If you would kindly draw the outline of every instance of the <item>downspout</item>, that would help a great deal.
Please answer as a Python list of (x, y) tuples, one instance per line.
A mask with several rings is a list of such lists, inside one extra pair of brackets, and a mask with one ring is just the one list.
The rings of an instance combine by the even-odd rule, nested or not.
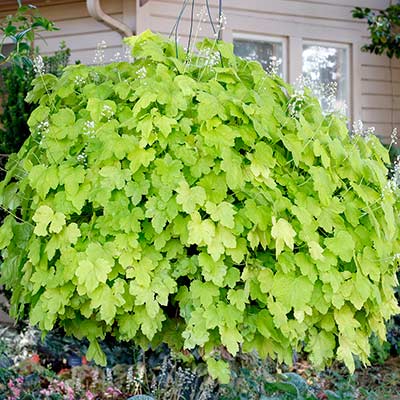
[(100, 4), (100, 0), (86, 0), (87, 4), (87, 8), (90, 15), (98, 21), (103, 22), (114, 30), (118, 31), (122, 36), (128, 37), (133, 35), (133, 31), (129, 26), (118, 20), (105, 13)]

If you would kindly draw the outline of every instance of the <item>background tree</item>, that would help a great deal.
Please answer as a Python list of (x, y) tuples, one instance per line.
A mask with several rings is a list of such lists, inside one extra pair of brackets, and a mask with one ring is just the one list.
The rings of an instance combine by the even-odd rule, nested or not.
[(395, 57), (400, 59), (400, 2), (396, 5), (390, 5), (387, 9), (377, 12), (367, 8), (356, 7), (352, 12), (353, 17), (359, 19), (366, 19), (368, 24), (368, 29), (370, 33), (371, 42), (363, 46), (361, 50), (377, 54), (384, 54), (390, 58)]

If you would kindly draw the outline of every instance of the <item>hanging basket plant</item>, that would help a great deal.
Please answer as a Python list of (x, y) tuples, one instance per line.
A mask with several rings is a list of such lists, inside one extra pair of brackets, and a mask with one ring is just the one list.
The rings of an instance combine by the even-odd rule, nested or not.
[(334, 115), (323, 115), (317, 100), (306, 93), (299, 102), (292, 88), (278, 77), (267, 75), (259, 64), (235, 57), (231, 44), (207, 39), (198, 45), (198, 52), (189, 56), (174, 44), (148, 31), (127, 40), (135, 60), (94, 67), (80, 65), (68, 67), (60, 78), (50, 75), (39, 76), (27, 100), (39, 104), (28, 119), (32, 134), (18, 154), (10, 158), (7, 175), (0, 188), (1, 205), (10, 211), (0, 230), (0, 244), (4, 261), (1, 267), (1, 282), (13, 290), (12, 311), (15, 318), (28, 315), (31, 323), (47, 333), (56, 325), (64, 328), (67, 334), (90, 339), (88, 357), (103, 365), (107, 362), (97, 341), (107, 335), (145, 345), (166, 342), (173, 350), (196, 349), (206, 359), (210, 373), (224, 382), (229, 381), (229, 371), (222, 355), (254, 351), (290, 364), (294, 350), (307, 352), (312, 363), (321, 368), (335, 358), (343, 361), (353, 372), (355, 355), (367, 364), (371, 332), (385, 338), (385, 321), (399, 310), (392, 290), (396, 283), (397, 255), (400, 251), (398, 189), (387, 180), (388, 153), (375, 137), (350, 137), (344, 120)]

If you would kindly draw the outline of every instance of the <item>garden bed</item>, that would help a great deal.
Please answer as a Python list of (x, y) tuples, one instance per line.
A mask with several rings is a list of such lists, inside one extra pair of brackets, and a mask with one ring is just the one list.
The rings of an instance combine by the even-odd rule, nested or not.
[(322, 372), (316, 371), (308, 362), (301, 360), (295, 363), (292, 367), (280, 366), (271, 361), (263, 361), (253, 355), (240, 355), (230, 361), (232, 372), (232, 382), (228, 385), (219, 385), (206, 374), (204, 365), (187, 356), (170, 353), (165, 347), (145, 352), (131, 344), (123, 346), (111, 343), (103, 343), (102, 347), (108, 356), (109, 365), (103, 368), (87, 362), (84, 354), (87, 348), (87, 341), (79, 342), (56, 333), (49, 334), (44, 341), (40, 340), (40, 333), (34, 329), (29, 328), (20, 333), (4, 324), (1, 328), (0, 352), (0, 399), (14, 400), (21, 399), (61, 399), (76, 400), (125, 399), (142, 394), (149, 395), (155, 399), (186, 399), (190, 400), (223, 399), (229, 400), (238, 399), (282, 400), (289, 399), (366, 399), (371, 400), (400, 399), (400, 357), (392, 357), (382, 364), (374, 365), (368, 368), (358, 368), (352, 377), (341, 364), (337, 363)]

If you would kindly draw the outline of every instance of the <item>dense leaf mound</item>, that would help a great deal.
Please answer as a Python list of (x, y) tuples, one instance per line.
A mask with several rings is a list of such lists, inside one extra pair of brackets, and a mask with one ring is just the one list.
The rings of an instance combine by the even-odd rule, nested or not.
[(384, 321), (398, 311), (393, 292), (399, 247), (399, 204), (393, 187), (386, 181), (388, 154), (376, 138), (349, 137), (345, 122), (335, 116), (323, 116), (317, 101), (306, 94), (297, 99), (293, 89), (276, 77), (266, 75), (259, 64), (234, 57), (231, 45), (206, 40), (199, 45), (200, 52), (187, 58), (186, 52), (160, 37), (148, 32), (128, 40), (136, 60), (132, 63), (121, 62), (99, 67), (69, 66), (60, 79), (49, 75), (38, 77), (28, 100), (40, 103), (28, 120), (32, 134), (18, 154), (9, 161), (7, 178), (1, 185), (1, 202), (10, 212), (0, 231), (0, 243), (4, 260), (1, 268), (2, 282), (13, 290), (12, 307), (15, 317), (29, 313), (30, 321), (45, 332), (60, 324), (68, 334), (90, 338), (89, 356), (102, 363), (106, 361), (96, 340), (110, 334), (121, 340), (134, 340), (142, 344), (166, 342), (175, 350), (197, 348), (207, 360), (210, 373), (225, 382), (229, 376), (221, 354), (253, 351), (290, 363), (294, 350), (305, 350), (314, 364), (321, 367), (336, 357), (354, 369), (354, 354), (367, 363), (371, 331), (385, 337)]

